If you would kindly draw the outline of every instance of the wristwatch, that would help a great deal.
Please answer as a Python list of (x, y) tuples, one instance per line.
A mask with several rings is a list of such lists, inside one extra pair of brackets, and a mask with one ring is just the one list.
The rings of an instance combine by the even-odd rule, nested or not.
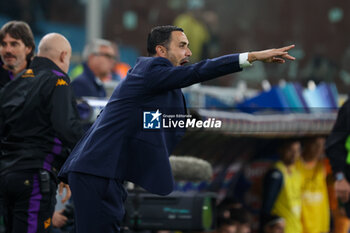
[(336, 181), (340, 181), (346, 178), (345, 177), (345, 176), (343, 172), (337, 172), (334, 177)]

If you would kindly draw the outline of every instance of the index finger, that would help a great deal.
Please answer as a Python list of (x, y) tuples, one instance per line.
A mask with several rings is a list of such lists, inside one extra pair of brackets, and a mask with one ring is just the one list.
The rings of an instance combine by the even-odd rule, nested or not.
[(295, 60), (295, 57), (292, 56), (288, 54), (284, 55), (281, 57), (291, 60)]
[(286, 46), (281, 48), (282, 51), (287, 51), (295, 47), (294, 43), (293, 45)]

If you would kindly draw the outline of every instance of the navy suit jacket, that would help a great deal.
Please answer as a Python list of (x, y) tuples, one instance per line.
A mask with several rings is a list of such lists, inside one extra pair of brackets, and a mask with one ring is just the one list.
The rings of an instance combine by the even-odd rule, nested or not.
[(149, 130), (143, 129), (142, 124), (143, 111), (159, 109), (162, 114), (186, 114), (185, 102), (180, 88), (211, 79), (237, 71), (241, 71), (238, 53), (207, 60), (191, 65), (174, 67), (169, 60), (159, 57), (140, 57), (135, 66), (115, 89), (108, 103), (94, 123), (74, 149), (61, 170), (59, 176), (63, 181), (67, 181), (68, 172), (80, 172), (98, 176), (130, 181), (139, 185), (150, 192), (162, 195), (168, 194), (173, 190), (174, 182), (168, 157), (185, 132), (183, 129), (166, 130), (162, 129), (156, 130)]

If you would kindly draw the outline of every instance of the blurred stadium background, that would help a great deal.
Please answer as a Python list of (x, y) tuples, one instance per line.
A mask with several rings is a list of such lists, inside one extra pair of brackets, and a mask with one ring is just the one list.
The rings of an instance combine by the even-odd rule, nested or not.
[[(37, 43), (44, 34), (51, 32), (58, 32), (66, 36), (71, 43), (73, 51), (71, 70), (81, 63), (81, 53), (86, 42), (95, 37), (108, 39), (118, 44), (121, 61), (133, 66), (138, 56), (145, 56), (147, 35), (151, 28), (158, 25), (175, 24), (184, 28), (190, 42), (190, 47), (193, 53), (192, 62), (230, 53), (250, 51), (293, 44), (297, 46), (290, 53), (298, 59), (280, 66), (258, 63), (248, 70), (184, 89), (189, 108), (202, 107), (192, 113), (195, 117), (222, 119), (224, 127), (218, 131), (204, 130), (191, 130), (173, 153), (179, 155), (192, 155), (206, 159), (213, 164), (214, 172), (213, 181), (205, 187), (218, 193), (219, 200), (233, 196), (238, 200), (253, 214), (257, 215), (260, 205), (260, 192), (255, 187), (260, 184), (261, 177), (272, 162), (276, 160), (274, 150), (280, 138), (313, 136), (318, 135), (327, 136), (333, 125), (336, 115), (336, 109), (345, 98), (350, 88), (350, 1), (344, 0), (323, 1), (309, 0), (284, 1), (280, 0), (147, 0), (0, 0), (0, 26), (10, 20), (23, 20), (29, 23), (34, 33)], [(268, 115), (224, 111), (237, 106), (236, 102), (245, 101), (240, 110), (250, 106), (270, 104), (272, 99), (279, 114)], [(203, 186), (185, 184), (177, 189), (193, 190)], [(316, 93), (312, 92), (312, 86), (318, 88)], [(328, 111), (313, 111), (319, 108)], [(263, 98), (251, 99), (259, 96)]]
[[(116, 42), (120, 46), (121, 60), (133, 66), (138, 55), (146, 55), (146, 36), (152, 26), (178, 23), (182, 25), (189, 36), (192, 49), (196, 52), (193, 61), (203, 58), (208, 58), (228, 53), (262, 49), (272, 47), (277, 47), (293, 43), (297, 46), (292, 52), (298, 61), (282, 66), (257, 65), (247, 72), (232, 75), (233, 78), (222, 78), (209, 82), (208, 84), (228, 87), (237, 85), (241, 80), (245, 81), (250, 88), (260, 89), (262, 80), (268, 79), (272, 85), (277, 83), (282, 79), (288, 81), (298, 81), (304, 85), (311, 79), (318, 83), (322, 81), (334, 82), (341, 93), (347, 93), (350, 85), (350, 35), (347, 31), (350, 27), (350, 2), (345, 0), (325, 1), (312, 0), (308, 1), (299, 0), (289, 1), (271, 0), (267, 1), (253, 0), (240, 1), (236, 0), (119, 0), (2, 0), (0, 4), (0, 26), (9, 20), (17, 19), (27, 21), (33, 29), (37, 41), (46, 33), (55, 31), (64, 34), (72, 44), (74, 54), (72, 67), (80, 62), (80, 55), (86, 41), (93, 37), (102, 37)], [(185, 29), (193, 27), (190, 31)]]

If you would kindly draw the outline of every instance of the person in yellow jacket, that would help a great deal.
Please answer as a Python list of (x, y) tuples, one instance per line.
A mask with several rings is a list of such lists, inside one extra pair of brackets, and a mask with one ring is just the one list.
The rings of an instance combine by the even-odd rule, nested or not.
[(301, 214), (301, 191), (302, 179), (300, 173), (296, 170), (294, 165), (300, 154), (301, 149), (300, 142), (295, 139), (290, 139), (282, 142), (279, 146), (278, 151), (280, 158), (266, 174), (263, 182), (263, 193), (261, 215), (261, 223), (264, 222), (264, 219), (271, 214), (281, 217), (285, 220), (285, 233), (302, 233)]
[(174, 25), (175, 25), (184, 29), (189, 40), (190, 41), (192, 41), (191, 46), (192, 55), (191, 60), (194, 63), (204, 59), (203, 54), (203, 49), (205, 44), (209, 42), (210, 38), (210, 34), (207, 27), (204, 23), (199, 20), (195, 13), (191, 12), (187, 12), (178, 16), (174, 21)]
[(330, 224), (330, 210), (326, 178), (326, 170), (325, 163), (323, 159), (324, 151), (325, 138), (321, 137), (313, 137), (305, 140), (303, 144), (303, 150), (302, 155), (296, 162), (296, 168), (300, 173), (302, 177), (302, 187), (301, 191), (302, 195), (302, 204), (301, 219), (302, 221), (303, 233), (322, 233), (329, 232)]

